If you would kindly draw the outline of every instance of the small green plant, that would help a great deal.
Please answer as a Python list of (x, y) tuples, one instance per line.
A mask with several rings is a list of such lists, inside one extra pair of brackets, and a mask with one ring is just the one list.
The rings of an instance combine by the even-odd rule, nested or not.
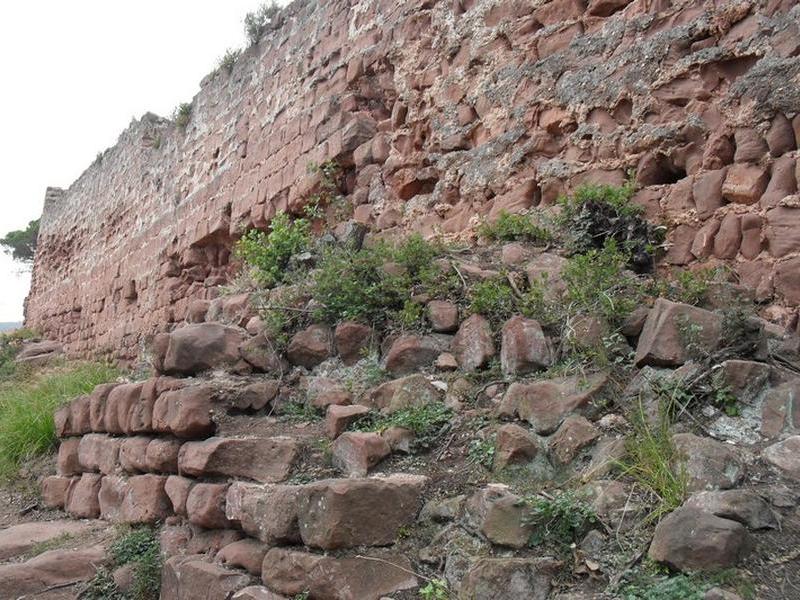
[(129, 594), (121, 594), (108, 570), (99, 569), (93, 580), (89, 582), (81, 597), (93, 600), (157, 600), (160, 594), (162, 561), (157, 533), (151, 527), (120, 528), (110, 548), (111, 558), (114, 568), (133, 563), (133, 584)]
[(658, 403), (658, 413), (655, 423), (651, 423), (646, 414), (641, 398), (636, 412), (630, 419), (634, 431), (625, 442), (626, 456), (619, 464), (622, 473), (631, 477), (657, 498), (657, 505), (647, 518), (649, 522), (681, 505), (688, 495), (688, 478), (681, 456), (672, 441), (671, 422), (678, 403), (685, 405), (686, 388), (678, 384), (666, 384), (666, 386), (654, 386)]
[(74, 539), (74, 535), (69, 533), (64, 533), (48, 540), (36, 543), (25, 553), (26, 557), (32, 557), (37, 556), (45, 552), (63, 547), (69, 542)]
[(429, 449), (452, 418), (452, 411), (439, 401), (406, 407), (387, 415), (375, 413), (370, 413), (355, 422), (353, 426), (356, 430), (381, 432), (391, 427), (400, 427), (410, 431), (415, 435), (412, 445), (415, 450)]
[(190, 120), (193, 108), (192, 103), (185, 103), (185, 102), (178, 105), (173, 114), (173, 120), (178, 128), (182, 131), (185, 131)]
[(627, 581), (620, 587), (620, 597), (624, 600), (703, 600), (707, 591), (713, 587), (719, 586), (732, 587), (743, 599), (752, 600), (754, 595), (752, 583), (733, 569), (726, 569), (722, 571), (690, 574), (672, 573), (667, 569), (649, 561), (644, 561), (642, 565), (627, 577)]
[(492, 470), (496, 451), (496, 440), (494, 435), (486, 439), (476, 439), (471, 441), (468, 450), (468, 463), (479, 465), (487, 469)]
[(308, 171), (313, 174), (318, 174), (320, 178), (320, 182), (319, 191), (311, 195), (308, 206), (309, 210), (313, 210), (317, 218), (322, 216), (321, 206), (332, 205), (337, 209), (337, 218), (344, 218), (347, 207), (342, 204), (343, 198), (340, 192), (340, 183), (342, 178), (343, 170), (341, 166), (334, 160), (329, 160), (322, 163), (317, 163), (313, 162), (308, 164)]
[(300, 593), (293, 596), (292, 600), (308, 600), (309, 598), (309, 591), (305, 591)]
[(257, 45), (267, 30), (273, 26), (280, 11), (280, 8), (274, 0), (263, 4), (255, 11), (247, 13), (244, 19), (244, 27), (247, 38), (251, 46)]
[(409, 299), (404, 304), (402, 309), (394, 313), (393, 318), (404, 330), (417, 330), (422, 328), (424, 319), (424, 306), (414, 301)]
[(309, 403), (297, 401), (293, 401), (282, 405), (279, 411), (282, 416), (292, 422), (312, 422), (321, 420), (323, 417), (321, 410)]
[(478, 232), (481, 236), (490, 240), (501, 241), (524, 241), (532, 243), (546, 243), (552, 241), (553, 235), (549, 230), (537, 223), (530, 214), (513, 214), (506, 211), (501, 211), (498, 217), (493, 223), (485, 222), (480, 226)]
[(419, 596), (421, 600), (448, 600), (450, 597), (449, 587), (447, 583), (444, 579), (429, 579), (425, 586), (424, 586), (419, 589)]
[(218, 60), (217, 71), (219, 72), (223, 72), (230, 75), (237, 60), (241, 54), (241, 50), (237, 49), (232, 49), (228, 48), (222, 57)]
[(560, 492), (553, 496), (544, 497), (540, 495), (525, 500), (530, 510), (525, 519), (526, 523), (535, 527), (531, 540), (531, 545), (538, 545), (546, 541), (554, 542), (560, 545), (568, 545), (575, 541), (598, 521), (595, 511), (581, 498), (574, 491), (568, 490)]
[(496, 325), (501, 324), (518, 311), (518, 304), (514, 291), (506, 280), (498, 278), (496, 279), (488, 279), (474, 284), (468, 291), (469, 309), (473, 314), (480, 314)]
[(97, 384), (113, 380), (118, 374), (117, 370), (109, 365), (97, 363), (72, 363), (68, 365), (33, 374), (23, 379), (13, 378), (0, 384), (0, 479), (13, 476), (19, 465), (28, 458), (41, 455), (51, 450), (56, 440), (53, 412), (62, 404), (78, 396), (91, 392)]
[(292, 256), (306, 250), (310, 244), (310, 223), (305, 219), (296, 219), (292, 221), (286, 213), (280, 213), (272, 219), (269, 233), (254, 229), (247, 232), (237, 243), (235, 247), (235, 255), (246, 263), (253, 271), (254, 277), (259, 284), (265, 287), (272, 287), (285, 279), (287, 267)]
[(725, 375), (720, 369), (713, 374), (711, 379), (712, 395), (712, 403), (730, 417), (740, 416), (740, 411), (737, 398), (726, 380)]

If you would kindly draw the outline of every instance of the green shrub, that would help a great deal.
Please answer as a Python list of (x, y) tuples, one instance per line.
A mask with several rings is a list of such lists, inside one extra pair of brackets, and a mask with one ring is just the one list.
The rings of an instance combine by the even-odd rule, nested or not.
[(562, 210), (559, 221), (569, 238), (569, 245), (573, 252), (583, 253), (604, 247), (608, 240), (614, 240), (627, 256), (629, 265), (637, 272), (647, 272), (653, 269), (653, 257), (657, 247), (663, 242), (663, 228), (652, 225), (641, 216), (642, 208), (630, 202), (635, 190), (633, 182), (630, 181), (621, 187), (602, 185), (585, 185), (578, 188), (572, 197), (562, 197), (559, 202)]
[(16, 376), (22, 367), (15, 362), (15, 358), (22, 348), (23, 342), (30, 339), (37, 337), (36, 332), (25, 328), (21, 328), (10, 332), (0, 334), (0, 382), (10, 379)]
[(391, 323), (392, 319), (413, 320), (420, 316), (416, 307), (408, 304), (410, 294), (416, 289), (423, 290), (436, 280), (440, 270), (433, 260), (444, 251), (437, 246), (426, 241), (420, 235), (413, 235), (396, 246), (380, 243), (357, 250), (338, 247), (326, 249), (315, 271), (311, 293), (320, 307), (314, 316), (323, 321), (331, 323), (352, 319), (383, 326)]
[(14, 380), (3, 383), (0, 387), (0, 477), (5, 478), (13, 475), (20, 463), (27, 458), (43, 454), (51, 450), (56, 440), (53, 412), (62, 404), (80, 395), (89, 393), (96, 385), (112, 380), (118, 375), (117, 370), (108, 365), (95, 363), (73, 363), (63, 367), (32, 375), (29, 380)]
[(419, 589), (419, 598), (422, 600), (449, 600), (451, 596), (449, 591), (449, 587), (446, 581), (442, 579), (430, 579), (424, 586)]
[(620, 587), (620, 597), (624, 600), (703, 600), (708, 589), (721, 586), (733, 588), (743, 599), (752, 600), (755, 595), (753, 584), (747, 577), (732, 569), (691, 574), (671, 573), (665, 568), (645, 559), (642, 565), (626, 577), (627, 581)]
[(533, 243), (542, 242), (546, 243), (553, 239), (552, 233), (547, 229), (536, 222), (530, 214), (512, 214), (502, 210), (494, 223), (485, 222), (480, 226), (478, 233), (485, 238), (498, 241), (525, 241)]
[(501, 324), (520, 310), (518, 300), (512, 288), (506, 280), (498, 278), (485, 280), (475, 284), (468, 290), (469, 308), (470, 312), (482, 315), (496, 325)]
[(524, 521), (535, 528), (531, 541), (532, 546), (548, 541), (554, 542), (560, 545), (568, 545), (574, 542), (598, 521), (595, 511), (573, 491), (569, 490), (560, 492), (550, 497), (538, 496), (525, 500), (530, 509)]
[(29, 221), (26, 229), (10, 231), (2, 238), (0, 238), (0, 245), (6, 253), (11, 255), (12, 259), (27, 264), (32, 263), (35, 254), (40, 224), (39, 219)]
[(176, 125), (181, 131), (185, 131), (190, 120), (193, 108), (192, 103), (180, 103), (173, 113), (173, 119)]
[(562, 273), (567, 289), (567, 301), (573, 314), (598, 316), (613, 326), (619, 325), (641, 301), (641, 294), (637, 281), (626, 274), (627, 255), (621, 251), (614, 239), (608, 239), (600, 249), (592, 249), (585, 253), (574, 256), (569, 259)]
[(273, 25), (275, 18), (281, 10), (274, 0), (263, 4), (256, 11), (247, 13), (244, 20), (245, 33), (251, 46), (257, 45), (268, 29)]
[(310, 244), (310, 223), (305, 219), (296, 219), (292, 221), (286, 213), (280, 213), (271, 220), (269, 233), (254, 229), (247, 232), (237, 243), (235, 247), (235, 255), (246, 263), (252, 270), (255, 279), (260, 285), (271, 287), (284, 281), (287, 267), (292, 256), (306, 250)]
[(496, 436), (492, 436), (487, 439), (475, 439), (470, 442), (468, 450), (468, 463), (479, 465), (490, 470), (493, 468), (494, 460), (496, 452)]

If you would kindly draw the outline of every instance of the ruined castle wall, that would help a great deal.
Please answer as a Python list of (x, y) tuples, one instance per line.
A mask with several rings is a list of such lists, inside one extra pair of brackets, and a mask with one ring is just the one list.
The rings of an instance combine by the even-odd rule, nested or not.
[(333, 159), (346, 169), (346, 199), (352, 218), (388, 234), (416, 229), (427, 235), (468, 236), (481, 217), (553, 203), (558, 195), (584, 182), (621, 183), (632, 169), (642, 189), (636, 196), (651, 217), (668, 225), (670, 246), (665, 265), (729, 264), (781, 321), (800, 303), (800, 208), (797, 148), (800, 134), (800, 8), (794, 0), (590, 0), (417, 0), (405, 2), (340, 0), (317, 2), (298, 0), (283, 12), (282, 25), (241, 56), (230, 73), (220, 71), (204, 79), (185, 130), (150, 114), (137, 121), (67, 190), (48, 190), (27, 310), (26, 323), (63, 342), (71, 355), (109, 354), (122, 359), (135, 358), (148, 336), (183, 320), (191, 299), (213, 297), (232, 274), (231, 242), (250, 226), (264, 227), (277, 210), (301, 211), (316, 183), (307, 166)]

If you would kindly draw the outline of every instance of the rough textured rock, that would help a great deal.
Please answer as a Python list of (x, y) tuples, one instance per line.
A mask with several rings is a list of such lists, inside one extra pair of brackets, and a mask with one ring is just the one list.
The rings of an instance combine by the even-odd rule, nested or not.
[(777, 468), (780, 473), (787, 477), (796, 481), (800, 481), (800, 436), (792, 436), (782, 441), (774, 444), (764, 449), (762, 455), (765, 461)]
[(208, 562), (204, 556), (192, 555), (188, 556), (174, 556), (165, 562), (162, 572), (161, 598), (173, 600), (199, 600), (228, 599), (237, 591), (251, 583), (251, 578), (245, 574)]
[(360, 417), (370, 412), (368, 407), (361, 405), (339, 406), (333, 405), (328, 407), (325, 420), (325, 426), (326, 432), (329, 438), (334, 439), (338, 437), (350, 424)]
[(41, 596), (46, 589), (64, 586), (73, 582), (88, 581), (94, 577), (97, 567), (102, 565), (106, 561), (105, 550), (102, 546), (98, 545), (78, 550), (53, 550), (45, 552), (25, 562), (0, 565), (0, 598), (17, 598)]
[(200, 384), (162, 393), (156, 401), (153, 410), (153, 430), (160, 432), (168, 432), (180, 438), (187, 438), (206, 437), (214, 433), (215, 425), (212, 419), (212, 401), (216, 393), (210, 385)]
[(672, 302), (663, 298), (659, 298), (649, 313), (637, 345), (635, 358), (637, 365), (679, 366), (687, 360), (688, 356), (686, 345), (692, 343), (706, 350), (713, 350), (719, 343), (721, 328), (721, 318), (718, 314), (692, 306)]
[(443, 349), (441, 342), (430, 336), (423, 337), (417, 336), (404, 336), (399, 338), (393, 343), (386, 356), (385, 362), (386, 370), (395, 375), (403, 375), (411, 373), (419, 368), (425, 367), (433, 363)]
[(510, 464), (529, 461), (538, 454), (539, 447), (535, 436), (519, 425), (513, 424), (506, 424), (499, 427), (496, 434), (494, 464), (494, 469), (502, 469)]
[(556, 463), (564, 465), (572, 461), (581, 450), (596, 440), (600, 435), (600, 431), (595, 427), (584, 417), (577, 415), (567, 417), (549, 440), (551, 455)]
[(332, 457), (333, 465), (349, 477), (365, 477), (368, 471), (391, 453), (390, 446), (380, 434), (369, 432), (345, 432), (336, 439), (332, 446)]
[(246, 478), (265, 483), (278, 482), (287, 478), (298, 455), (299, 449), (295, 439), (288, 437), (275, 437), (273, 438), (213, 438), (200, 442), (188, 442), (181, 448), (178, 464), (181, 473), (196, 476), (216, 476)]
[(459, 323), (458, 308), (456, 305), (448, 301), (433, 300), (427, 304), (427, 317), (434, 332), (447, 333), (455, 332), (458, 328)]
[(495, 354), (495, 350), (490, 323), (483, 316), (475, 314), (466, 319), (461, 325), (453, 340), (451, 350), (461, 368), (466, 371), (472, 371), (486, 366)]
[(673, 568), (687, 571), (720, 569), (733, 566), (746, 556), (749, 550), (749, 539), (745, 527), (738, 522), (718, 517), (710, 513), (693, 508), (679, 508), (662, 519), (657, 526), (648, 554), (651, 559), (668, 565)]
[(163, 372), (170, 374), (190, 375), (209, 369), (235, 366), (240, 360), (239, 347), (246, 339), (246, 333), (242, 330), (217, 323), (188, 324), (169, 335), (169, 341), (163, 364)]
[(400, 378), (382, 384), (368, 392), (366, 400), (373, 406), (388, 414), (394, 413), (398, 410), (412, 406), (421, 406), (441, 399), (442, 392), (424, 376), (419, 374), (414, 374), (406, 377)]
[(302, 490), (301, 486), (287, 485), (259, 485), (240, 482), (235, 482), (229, 487), (226, 498), (226, 515), (228, 519), (239, 522), (243, 530), (250, 535), (268, 544), (294, 544), (300, 542), (300, 535), (297, 517), (297, 503)]
[(745, 472), (744, 465), (732, 446), (714, 440), (710, 438), (697, 436), (689, 433), (681, 433), (673, 436), (673, 442), (677, 451), (684, 457), (684, 464), (689, 480), (689, 489), (694, 491), (734, 488), (743, 479)]
[(266, 545), (251, 539), (245, 539), (236, 541), (223, 547), (216, 555), (215, 560), (225, 565), (229, 565), (236, 568), (242, 568), (252, 575), (260, 577), (261, 573), (263, 560), (268, 548)]
[(588, 410), (590, 402), (601, 393), (607, 382), (607, 376), (601, 373), (585, 378), (580, 377), (571, 377), (539, 381), (527, 384), (518, 382), (513, 383), (505, 393), (499, 411), (502, 416), (516, 416), (530, 423), (537, 434), (549, 434), (556, 430), (567, 415)]
[(198, 483), (191, 488), (186, 503), (186, 510), (189, 521), (207, 529), (223, 529), (229, 527), (230, 523), (226, 517), (225, 501), (228, 485), (222, 484)]
[(699, 492), (693, 495), (684, 503), (685, 507), (695, 508), (709, 512), (719, 517), (736, 521), (741, 523), (750, 529), (778, 528), (779, 524), (777, 519), (767, 502), (751, 490), (737, 489), (733, 490)]
[(510, 600), (514, 598), (524, 598), (532, 600), (546, 600), (549, 596), (552, 587), (551, 580), (560, 563), (548, 558), (479, 558), (471, 567), (461, 585), (459, 598), (479, 600)]
[(516, 548), (524, 548), (528, 543), (534, 528), (524, 522), (526, 510), (521, 501), (520, 497), (510, 492), (507, 486), (498, 484), (491, 484), (478, 491), (469, 498), (466, 504), (467, 521), (472, 528), (494, 544)]
[(500, 358), (503, 372), (510, 374), (523, 374), (548, 368), (552, 364), (553, 356), (550, 344), (537, 321), (520, 316), (515, 316), (506, 322), (502, 329), (501, 353)]
[(0, 531), (0, 561), (4, 561), (24, 554), (36, 545), (45, 543), (63, 536), (78, 537), (93, 530), (92, 523), (67, 520), (56, 520), (52, 521), (33, 522), (14, 525)]
[(355, 363), (363, 357), (361, 354), (369, 348), (373, 334), (372, 330), (369, 326), (354, 322), (346, 321), (337, 325), (334, 334), (334, 343), (336, 351), (341, 359), (347, 366)]
[(306, 485), (298, 501), (298, 519), (302, 540), (307, 546), (329, 550), (364, 545), (384, 545), (392, 543), (396, 538), (398, 528), (413, 521), (421, 507), (421, 492), (427, 478), (420, 476), (396, 474), (383, 478), (377, 478), (321, 481)]
[(290, 363), (311, 369), (331, 356), (333, 340), (333, 335), (328, 327), (321, 325), (313, 325), (293, 335), (290, 341), (286, 354)]

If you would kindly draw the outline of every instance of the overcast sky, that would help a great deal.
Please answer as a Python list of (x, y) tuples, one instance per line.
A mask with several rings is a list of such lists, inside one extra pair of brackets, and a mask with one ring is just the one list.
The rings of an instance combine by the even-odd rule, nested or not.
[[(68, 187), (94, 159), (98, 153), (113, 144), (132, 119), (150, 111), (166, 116), (181, 102), (189, 101), (199, 89), (199, 82), (214, 67), (227, 48), (244, 45), (243, 16), (260, 5), (261, 0), (227, 0), (223, 3), (193, 0), (72, 0), (44, 0), (4, 3), (0, 19), (0, 71), (3, 81), (0, 103), (2, 122), (2, 143), (0, 147), (0, 175), (3, 183), (0, 199), (0, 235), (23, 227), (40, 216), (46, 186)], [(0, 258), (0, 321), (22, 320), (22, 305), (29, 286), (29, 274), (25, 274), (4, 254)]]

